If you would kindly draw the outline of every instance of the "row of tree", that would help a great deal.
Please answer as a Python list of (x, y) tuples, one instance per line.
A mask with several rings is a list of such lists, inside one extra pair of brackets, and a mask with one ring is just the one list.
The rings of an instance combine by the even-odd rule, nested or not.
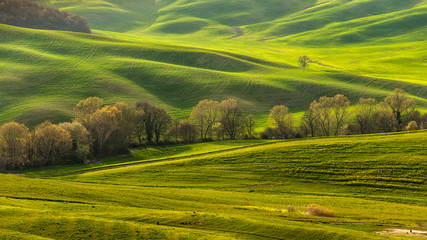
[(63, 11), (54, 8), (42, 6), (35, 2), (28, 0), (0, 0), (0, 23), (22, 27), (39, 29), (58, 30), (70, 31), (77, 32), (90, 33), (91, 31), (85, 18), (80, 16)]
[(380, 133), (407, 130), (414, 130), (427, 128), (427, 114), (422, 115), (419, 111), (415, 109), (416, 104), (414, 99), (406, 96), (406, 92), (401, 89), (395, 89), (392, 95), (385, 98), (383, 102), (377, 103), (375, 99), (371, 98), (360, 98), (355, 107), (351, 109), (349, 99), (343, 95), (339, 94), (333, 97), (322, 97), (312, 102), (309, 108), (304, 114), (298, 127), (294, 125), (293, 118), (287, 107), (282, 105), (276, 106), (270, 111), (269, 120), (273, 127), (265, 130), (260, 136), (264, 138), (284, 138), (318, 136), (328, 136), (342, 134), (357, 134)]
[[(57, 124), (53, 124), (47, 121), (31, 129), (22, 124), (10, 122), (0, 126), (0, 170), (12, 170), (26, 167), (51, 165), (81, 162), (100, 156), (112, 155), (128, 151), (128, 147), (154, 144), (219, 140), (230, 139), (242, 139), (255, 138), (254, 129), (255, 123), (253, 115), (245, 115), (235, 99), (228, 99), (220, 102), (212, 100), (202, 100), (193, 108), (190, 118), (182, 121), (173, 118), (163, 109), (146, 102), (138, 102), (132, 107), (122, 102), (105, 106), (102, 99), (95, 97), (91, 97), (79, 102), (74, 109), (75, 117), (73, 121)], [(294, 118), (287, 107), (282, 105), (275, 106), (270, 110), (269, 121), (271, 126), (261, 133), (261, 138), (274, 138), (281, 139), (314, 136), (326, 136), (342, 134), (362, 134), (380, 132), (386, 132), (427, 128), (427, 114), (421, 116), (420, 112), (415, 109), (415, 102), (413, 98), (408, 98), (403, 90), (397, 88), (392, 95), (388, 97), (382, 102), (377, 104), (374, 98), (361, 98), (356, 106), (351, 111), (349, 99), (340, 94), (333, 97), (323, 97), (311, 103), (309, 108), (304, 114), (299, 125), (295, 125)], [(353, 115), (353, 123), (348, 122)]]

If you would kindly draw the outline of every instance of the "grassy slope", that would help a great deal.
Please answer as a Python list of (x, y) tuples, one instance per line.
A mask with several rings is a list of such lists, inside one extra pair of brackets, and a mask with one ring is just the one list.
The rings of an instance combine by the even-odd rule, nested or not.
[[(141, 100), (147, 100), (167, 108), (175, 117), (186, 118), (193, 107), (200, 99), (210, 98), (219, 100), (230, 97), (237, 98), (247, 112), (255, 113), (259, 129), (264, 127), (268, 110), (275, 104), (287, 104), (295, 113), (305, 110), (311, 101), (321, 96), (342, 93), (348, 96), (354, 104), (360, 96), (376, 97), (380, 101), (396, 87), (403, 88), (416, 98), (421, 109), (427, 111), (425, 72), (426, 66), (425, 30), (423, 18), (426, 12), (425, 2), (413, 1), (378, 0), (288, 1), (215, 1), (211, 0), (185, 1), (164, 0), (154, 1), (89, 0), (85, 1), (70, 0), (64, 1), (51, 0), (44, 3), (86, 16), (92, 27), (108, 37), (50, 31), (39, 31), (0, 25), (0, 81), (2, 85), (0, 89), (0, 122), (16, 120), (31, 124), (37, 123), (47, 118), (56, 122), (67, 120), (72, 116), (72, 108), (79, 100), (94, 95), (104, 98), (106, 102), (125, 101), (131, 103)], [(295, 68), (297, 57), (306, 54), (317, 62), (308, 71)], [(228, 39), (236, 34), (230, 26), (240, 26), (243, 36)], [(306, 30), (303, 25), (315, 27)]]
[[(0, 216), (8, 217), (8, 221), (0, 222), (1, 236), (19, 236), (30, 239), (36, 235), (54, 239), (72, 236), (76, 239), (92, 238), (97, 239), (132, 238), (165, 239), (404, 239), (408, 238), (376, 235), (375, 231), (392, 227), (426, 229), (426, 147), (424, 143), (427, 131), (410, 133), (313, 139), (277, 143), (204, 156), (172, 160), (167, 162), (143, 164), (61, 177), (56, 179), (25, 178), (0, 174)], [(303, 212), (310, 203), (316, 203), (334, 210), (339, 218), (330, 218), (309, 216)], [(286, 212), (287, 205), (296, 205), (297, 212)]]

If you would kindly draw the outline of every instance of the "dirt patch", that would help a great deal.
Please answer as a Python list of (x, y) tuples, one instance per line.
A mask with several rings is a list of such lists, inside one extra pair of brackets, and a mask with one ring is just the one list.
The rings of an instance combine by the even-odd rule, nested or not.
[(395, 228), (391, 229), (387, 229), (376, 233), (386, 235), (401, 236), (409, 237), (426, 238), (427, 240), (427, 231), (418, 230), (406, 229), (398, 229)]
[(225, 40), (227, 40), (239, 37), (244, 35), (244, 32), (240, 27), (234, 26), (229, 27), (234, 30), (236, 33), (236, 35), (228, 38)]

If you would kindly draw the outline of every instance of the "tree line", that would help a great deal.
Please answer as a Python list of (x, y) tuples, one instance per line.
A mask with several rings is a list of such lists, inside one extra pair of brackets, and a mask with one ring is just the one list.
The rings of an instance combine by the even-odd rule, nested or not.
[[(0, 170), (10, 170), (33, 167), (62, 164), (82, 163), (90, 159), (127, 152), (129, 147), (146, 145), (176, 143), (190, 143), (198, 141), (209, 141), (231, 139), (273, 138), (282, 139), (316, 136), (328, 136), (342, 134), (363, 134), (427, 128), (427, 114), (422, 115), (415, 108), (415, 99), (408, 98), (402, 89), (396, 89), (392, 95), (385, 98), (383, 102), (377, 103), (373, 98), (361, 98), (351, 111), (350, 102), (344, 95), (338, 94), (333, 97), (322, 97), (312, 102), (297, 126), (289, 109), (283, 105), (274, 106), (270, 111), (268, 120), (271, 126), (258, 135), (254, 131), (255, 121), (253, 115), (246, 115), (235, 99), (229, 99), (221, 101), (209, 100), (202, 100), (193, 108), (190, 117), (185, 120), (173, 119), (166, 110), (146, 102), (138, 102), (133, 106), (120, 102), (106, 106), (101, 98), (91, 97), (81, 101), (74, 107), (74, 121), (55, 124), (47, 121), (30, 129), (23, 124), (11, 122), (0, 125)], [(355, 118), (350, 122), (350, 117)]]
[(276, 106), (270, 111), (269, 120), (273, 127), (265, 129), (260, 136), (264, 138), (277, 138), (281, 139), (286, 138), (303, 137), (330, 136), (342, 134), (358, 134), (381, 133), (409, 130), (415, 130), (427, 128), (427, 114), (422, 115), (416, 108), (416, 103), (414, 99), (407, 97), (406, 92), (402, 89), (396, 88), (391, 96), (387, 96), (383, 102), (377, 103), (374, 98), (360, 98), (355, 106), (351, 109), (349, 99), (342, 94), (338, 94), (333, 97), (328, 97), (324, 96), (312, 102), (302, 118), (299, 126), (295, 126), (292, 115), (286, 106)]
[(90, 33), (91, 31), (85, 18), (80, 16), (63, 11), (54, 8), (42, 6), (35, 2), (28, 0), (0, 0), (0, 23), (22, 27), (39, 29), (58, 30), (70, 31), (77, 32)]

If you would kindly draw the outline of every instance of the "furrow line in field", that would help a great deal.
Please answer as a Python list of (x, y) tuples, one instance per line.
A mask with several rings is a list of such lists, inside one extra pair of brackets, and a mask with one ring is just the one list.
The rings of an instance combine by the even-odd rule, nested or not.
[(43, 177), (55, 177), (73, 175), (91, 172), (104, 170), (124, 167), (138, 165), (143, 165), (162, 162), (168, 162), (172, 161), (185, 159), (190, 158), (206, 156), (213, 154), (216, 154), (230, 152), (238, 150), (246, 149), (254, 147), (269, 145), (281, 142), (284, 142), (282, 141), (273, 141), (275, 142), (270, 142), (247, 146), (240, 147), (229, 149), (215, 151), (204, 153), (188, 155), (184, 156), (175, 157), (171, 157), (142, 161), (131, 162), (120, 164), (103, 166), (95, 168), (89, 169), (80, 170), (72, 172), (65, 173), (53, 175), (47, 175)]

